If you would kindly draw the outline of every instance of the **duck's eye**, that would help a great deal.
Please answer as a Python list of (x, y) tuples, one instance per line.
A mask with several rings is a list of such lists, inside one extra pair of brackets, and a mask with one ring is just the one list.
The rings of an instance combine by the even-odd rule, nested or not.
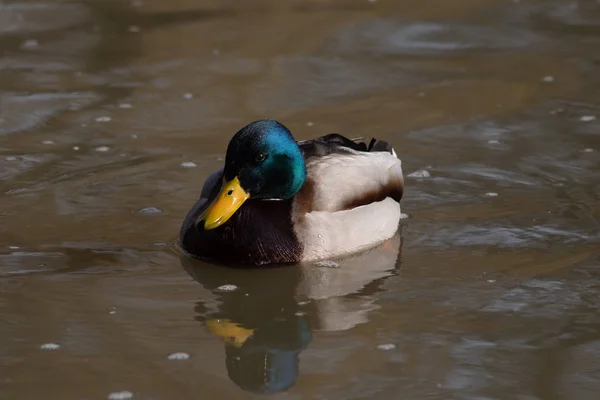
[(256, 163), (260, 163), (264, 161), (266, 158), (266, 154), (262, 153), (260, 153), (255, 157), (255, 161)]

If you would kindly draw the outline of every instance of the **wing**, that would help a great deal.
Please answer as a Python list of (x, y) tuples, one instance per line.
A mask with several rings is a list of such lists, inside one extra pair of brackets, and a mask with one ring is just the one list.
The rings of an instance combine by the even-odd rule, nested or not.
[(302, 215), (292, 212), (292, 219), (298, 240), (303, 244), (302, 260), (309, 261), (336, 257), (368, 249), (394, 236), (397, 232), (401, 215), (400, 204), (391, 198), (386, 199), (351, 209), (334, 212), (322, 211), (313, 211)]
[(295, 198), (292, 215), (296, 234), (303, 245), (303, 260), (312, 260), (341, 255), (368, 248), (393, 236), (397, 230), (401, 215), (399, 202), (403, 196), (404, 184), (401, 161), (387, 142), (372, 139), (369, 144), (357, 142), (335, 134), (300, 144), (305, 152), (307, 170), (307, 181)]
[(320, 211), (333, 212), (352, 209), (364, 205), (380, 201), (388, 197), (399, 202), (403, 196), (404, 182), (401, 164), (401, 160), (387, 152), (364, 152), (347, 149), (342, 152), (333, 153), (320, 157), (312, 157), (307, 160), (307, 181), (296, 197), (296, 202), (301, 205), (303, 212)]

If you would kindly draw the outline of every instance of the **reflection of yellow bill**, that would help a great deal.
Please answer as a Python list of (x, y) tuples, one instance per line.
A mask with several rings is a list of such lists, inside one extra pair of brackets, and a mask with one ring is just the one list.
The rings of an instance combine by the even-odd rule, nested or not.
[(234, 347), (239, 348), (246, 342), (248, 338), (254, 334), (254, 330), (244, 328), (228, 319), (211, 319), (206, 321), (206, 325), (209, 331), (213, 334), (220, 337)]
[(204, 221), (204, 229), (208, 230), (216, 228), (225, 223), (241, 206), (250, 196), (241, 186), (238, 178), (236, 177), (229, 181), (224, 180), (219, 194), (216, 198), (198, 219), (198, 223)]

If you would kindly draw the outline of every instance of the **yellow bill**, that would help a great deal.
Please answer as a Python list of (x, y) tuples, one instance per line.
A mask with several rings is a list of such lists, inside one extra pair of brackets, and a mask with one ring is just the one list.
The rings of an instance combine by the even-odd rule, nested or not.
[(211, 333), (221, 338), (234, 347), (239, 348), (248, 340), (248, 338), (254, 334), (254, 330), (244, 328), (228, 319), (211, 319), (206, 321), (206, 326)]
[(241, 206), (250, 196), (241, 186), (238, 178), (236, 177), (228, 182), (224, 180), (221, 190), (217, 197), (199, 218), (198, 223), (204, 221), (204, 229), (207, 230), (213, 229), (218, 227), (225, 223)]

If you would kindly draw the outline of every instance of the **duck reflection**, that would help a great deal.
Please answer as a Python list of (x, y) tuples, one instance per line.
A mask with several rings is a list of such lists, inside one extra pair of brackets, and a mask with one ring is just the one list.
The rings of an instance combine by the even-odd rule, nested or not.
[(338, 266), (332, 263), (294, 266), (263, 269), (238, 269), (215, 266), (182, 256), (182, 265), (188, 273), (206, 289), (212, 293), (213, 301), (204, 299), (196, 304), (197, 319), (205, 324), (207, 330), (224, 341), (227, 371), (230, 379), (241, 388), (250, 392), (267, 393), (281, 392), (293, 386), (299, 375), (299, 354), (307, 348), (313, 337), (313, 332), (318, 330), (335, 331), (345, 330), (367, 321), (367, 313), (377, 307), (375, 294), (381, 291), (382, 282), (394, 273), (399, 264), (402, 237), (398, 235), (372, 251), (342, 260)]

